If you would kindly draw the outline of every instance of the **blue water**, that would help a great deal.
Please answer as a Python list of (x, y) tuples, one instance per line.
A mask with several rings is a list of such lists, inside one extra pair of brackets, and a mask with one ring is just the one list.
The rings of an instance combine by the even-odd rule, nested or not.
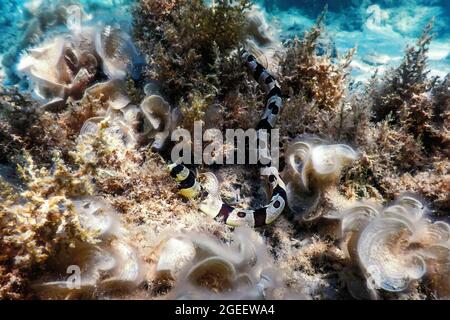
[[(326, 3), (328, 3), (327, 28), (327, 36), (339, 54), (357, 45), (358, 50), (353, 63), (353, 75), (356, 80), (365, 80), (377, 69), (381, 72), (399, 63), (407, 44), (413, 44), (430, 18), (435, 17), (435, 39), (431, 45), (429, 54), (431, 75), (445, 76), (450, 70), (450, 0), (328, 0), (256, 0), (257, 5), (263, 10), (269, 22), (277, 32), (280, 39), (288, 39), (296, 35), (301, 36), (306, 29), (310, 28)], [(0, 57), (17, 43), (23, 33), (23, 25), (28, 19), (26, 6), (45, 2), (49, 5), (56, 4), (57, 0), (0, 0)], [(113, 21), (123, 24), (131, 23), (130, 7), (134, 0), (81, 0), (87, 13), (91, 14), (94, 19)]]
[(429, 58), (430, 74), (443, 77), (450, 72), (450, 0), (341, 0), (337, 1), (317, 0), (260, 0), (258, 2), (272, 21), (273, 25), (278, 26), (281, 39), (289, 38), (296, 35), (301, 36), (304, 30), (310, 28), (326, 4), (328, 4), (327, 26), (328, 34), (335, 44), (337, 50), (340, 54), (357, 45), (357, 51), (353, 64), (353, 76), (358, 80), (364, 80), (377, 69), (382, 72), (392, 66), (398, 65), (407, 44), (413, 44), (420, 35), (425, 25), (434, 17), (435, 21), (435, 38), (430, 47)]

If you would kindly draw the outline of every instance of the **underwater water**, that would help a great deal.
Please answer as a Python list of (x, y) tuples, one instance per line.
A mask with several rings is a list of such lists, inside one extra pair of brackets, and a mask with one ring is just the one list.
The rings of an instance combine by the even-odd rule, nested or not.
[[(327, 46), (331, 46), (336, 53), (341, 54), (356, 46), (357, 52), (352, 63), (352, 74), (355, 80), (365, 80), (377, 70), (381, 73), (400, 61), (406, 46), (415, 42), (426, 24), (433, 18), (435, 19), (434, 31), (435, 37), (430, 47), (429, 57), (430, 75), (443, 77), (450, 71), (450, 2), (445, 0), (402, 0), (398, 1), (380, 0), (341, 0), (337, 1), (293, 0), (255, 0), (271, 23), (271, 27), (276, 29), (281, 40), (290, 39), (295, 36), (300, 36), (311, 27), (326, 5), (328, 5), (328, 13), (326, 21), (328, 41)], [(50, 6), (57, 1), (47, 0), (2, 0), (0, 4), (0, 27), (2, 31), (0, 38), (0, 57), (14, 45), (23, 33), (23, 26), (27, 19), (27, 8), (35, 7), (44, 2), (48, 2)], [(80, 2), (88, 13), (95, 15), (95, 20), (113, 22), (123, 24), (131, 23), (130, 7), (136, 2), (132, 0), (82, 0)]]
[(450, 18), (449, 0), (303, 0), (0, 0), (0, 219), (0, 299), (351, 299), (450, 299)]
[(328, 3), (328, 14), (326, 20), (327, 29), (330, 38), (337, 50), (341, 54), (357, 45), (357, 51), (352, 64), (354, 77), (358, 80), (367, 79), (377, 68), (381, 73), (389, 67), (399, 63), (402, 57), (406, 46), (415, 42), (426, 24), (433, 18), (435, 19), (435, 38), (431, 44), (429, 54), (431, 75), (444, 77), (450, 70), (450, 2), (446, 0), (400, 0), (396, 1), (360, 0), (317, 1), (313, 0), (270, 0), (258, 2), (279, 27), (279, 31), (282, 38), (290, 38), (295, 35), (301, 36), (304, 30), (311, 27), (322, 10)]
[[(381, 73), (400, 62), (406, 46), (414, 43), (430, 19), (435, 18), (435, 38), (431, 45), (429, 55), (430, 75), (444, 77), (450, 69), (450, 2), (446, 0), (403, 0), (399, 1), (379, 0), (316, 1), (312, 0), (257, 0), (256, 2), (261, 8), (272, 25), (276, 29), (281, 40), (290, 39), (295, 36), (300, 36), (311, 27), (326, 5), (328, 5), (328, 13), (326, 22), (329, 41), (328, 45), (339, 55), (356, 46), (357, 52), (352, 63), (352, 74), (355, 81), (366, 80), (377, 70)], [(53, 0), (5, 0), (0, 2), (0, 27), (2, 31), (0, 38), (0, 57), (13, 46), (22, 32), (24, 23), (27, 19), (27, 10), (47, 1), (51, 7)], [(95, 20), (119, 23), (131, 23), (130, 6), (136, 2), (132, 0), (82, 0), (80, 2), (88, 13), (95, 15)]]

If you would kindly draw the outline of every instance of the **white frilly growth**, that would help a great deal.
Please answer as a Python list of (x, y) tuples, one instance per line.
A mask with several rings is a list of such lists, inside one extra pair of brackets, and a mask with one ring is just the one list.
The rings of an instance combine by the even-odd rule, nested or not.
[(142, 102), (140, 107), (145, 117), (145, 121), (149, 129), (150, 135), (154, 137), (154, 141), (151, 147), (155, 150), (161, 150), (164, 146), (169, 137), (174, 126), (172, 111), (171, 107), (162, 96), (156, 95), (152, 95), (145, 98)]
[(121, 143), (127, 148), (132, 148), (142, 143), (147, 143), (149, 139), (153, 139), (152, 149), (156, 150), (161, 150), (165, 145), (172, 131), (178, 122), (176, 114), (162, 96), (156, 95), (152, 95), (145, 98), (139, 106), (134, 105), (126, 93), (126, 86), (123, 80), (116, 79), (96, 84), (87, 89), (83, 98), (89, 101), (93, 101), (104, 108), (103, 112), (100, 107), (97, 113), (102, 113), (102, 115), (87, 120), (80, 131), (81, 138), (87, 134), (98, 135), (100, 128), (103, 128), (104, 134), (119, 143)]
[(136, 126), (138, 126), (139, 120), (139, 108), (133, 105), (129, 105), (118, 112), (111, 112), (105, 117), (94, 117), (87, 120), (81, 128), (79, 139), (83, 139), (87, 136), (97, 136), (101, 129), (104, 137), (107, 137), (108, 143), (112, 146), (121, 146), (130, 149), (134, 148), (138, 143), (140, 137), (136, 130)]
[(247, 51), (254, 55), (261, 64), (272, 73), (276, 75), (281, 61), (283, 57), (285, 50), (282, 45), (278, 35), (274, 30), (273, 26), (269, 25), (260, 7), (256, 5), (253, 5), (250, 11), (247, 12), (247, 32), (249, 35), (245, 45)]
[(85, 93), (84, 98), (88, 98), (87, 97), (95, 99), (103, 103), (106, 108), (110, 108), (114, 110), (120, 110), (126, 107), (131, 103), (131, 99), (127, 95), (125, 82), (120, 80), (109, 80), (109, 81), (97, 83), (87, 89)]
[(175, 284), (172, 297), (179, 299), (212, 299), (216, 298), (229, 299), (263, 299), (270, 298), (273, 290), (280, 286), (277, 277), (263, 241), (254, 231), (249, 229), (238, 228), (233, 235), (233, 241), (228, 245), (219, 242), (211, 236), (195, 233), (190, 233), (165, 240), (158, 254), (158, 260), (156, 269), (157, 275), (168, 274), (175, 280)]
[(302, 215), (303, 219), (310, 220), (318, 217), (311, 214), (317, 206), (321, 195), (326, 189), (338, 181), (343, 168), (349, 165), (358, 158), (357, 152), (347, 145), (341, 144), (331, 145), (320, 139), (312, 136), (304, 136), (290, 144), (286, 153), (286, 168), (283, 174), (283, 178), (287, 185), (288, 197), (288, 204), (291, 210), (296, 214)]
[[(49, 39), (38, 47), (30, 49), (21, 56), (17, 68), (19, 74), (26, 76), (30, 83), (30, 88), (34, 93), (36, 98), (43, 103), (50, 103), (54, 105), (57, 100), (62, 106), (69, 97), (75, 100), (81, 99), (86, 89), (90, 87), (102, 71), (110, 80), (123, 80), (129, 75), (136, 79), (140, 73), (139, 67), (142, 63), (142, 59), (128, 34), (121, 30), (110, 26), (85, 26), (81, 24), (84, 18), (82, 7), (76, 5), (68, 6), (68, 18), (67, 22), (68, 32), (55, 36)], [(126, 101), (119, 101), (125, 96), (116, 96), (117, 103), (126, 105)]]
[[(412, 281), (420, 279), (425, 275), (432, 279), (437, 290), (448, 297), (449, 290), (450, 236), (450, 225), (442, 221), (432, 222), (426, 217), (426, 208), (422, 202), (411, 196), (405, 195), (396, 201), (393, 205), (383, 208), (366, 204), (357, 205), (341, 213), (329, 217), (341, 219), (343, 236), (346, 240), (346, 245), (349, 255), (353, 259), (357, 259), (367, 279), (367, 284), (369, 288), (398, 292), (406, 290)], [(447, 273), (443, 278), (441, 272)]]
[(217, 212), (219, 212), (223, 204), (222, 199), (220, 193), (220, 185), (219, 181), (214, 173), (210, 172), (204, 172), (199, 175), (199, 180), (204, 190), (209, 195), (203, 199), (199, 204), (199, 209), (213, 219), (217, 216)]
[(55, 98), (64, 98), (69, 88), (68, 84), (63, 82), (58, 71), (58, 65), (61, 65), (61, 59), (63, 56), (65, 44), (64, 38), (60, 37), (56, 37), (39, 47), (29, 50), (26, 54), (22, 55), (18, 64), (17, 69), (19, 73), (26, 74), (31, 82), (31, 86), (34, 90), (35, 97), (43, 101), (48, 101)]
[(102, 64), (104, 73), (111, 79), (125, 79), (128, 73), (135, 78), (138, 76), (135, 72), (135, 64), (139, 64), (139, 55), (130, 36), (126, 33), (119, 29), (111, 26), (107, 26), (98, 30), (95, 36), (95, 46), (97, 54), (101, 57)]
[(144, 266), (136, 250), (127, 238), (127, 232), (120, 223), (119, 216), (109, 203), (99, 197), (82, 197), (73, 200), (74, 211), (82, 227), (89, 232), (97, 235), (98, 243), (81, 242), (61, 253), (50, 262), (52, 274), (67, 275), (60, 279), (51, 279), (50, 276), (36, 282), (33, 287), (41, 298), (57, 299), (72, 298), (92, 298), (99, 295), (130, 290), (135, 290), (144, 278)]
[(101, 239), (106, 239), (112, 236), (120, 236), (123, 232), (120, 225), (117, 214), (110, 204), (101, 198), (97, 197), (83, 197), (72, 200), (73, 205), (80, 221), (81, 226), (88, 231), (96, 234)]

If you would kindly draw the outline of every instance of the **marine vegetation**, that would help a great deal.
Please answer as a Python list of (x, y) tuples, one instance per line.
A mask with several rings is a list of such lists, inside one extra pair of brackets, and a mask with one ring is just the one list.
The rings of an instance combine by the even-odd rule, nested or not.
[[(379, 69), (364, 82), (354, 79), (352, 69), (360, 59), (356, 42), (342, 55), (328, 32), (327, 9), (307, 28), (282, 29), (283, 22), (269, 19), (278, 9), (246, 0), (153, 0), (123, 1), (115, 7), (102, 0), (59, 1), (27, 1), (22, 13), (10, 17), (26, 22), (12, 34), (19, 40), (9, 47), (1, 44), (0, 95), (0, 299), (450, 299), (450, 195), (449, 76), (431, 76), (433, 30), (442, 30), (442, 25), (430, 20), (416, 42), (407, 47), (390, 69)], [(192, 164), (172, 157), (174, 132), (193, 132), (197, 123), (221, 136), (230, 128), (255, 133), (244, 140), (244, 154), (250, 154), (254, 136), (260, 149), (278, 146), (277, 152), (238, 164)], [(221, 142), (213, 152), (237, 153), (240, 146)]]
[(30, 274), (37, 272), (47, 263), (49, 259), (62, 250), (73, 247), (77, 241), (85, 243), (96, 243), (96, 234), (84, 227), (80, 221), (80, 217), (75, 211), (71, 198), (91, 193), (93, 187), (83, 172), (73, 172), (56, 155), (53, 171), (37, 167), (30, 157), (26, 157), (26, 166), (18, 168), (25, 185), (22, 191), (17, 190), (19, 186), (10, 184), (2, 179), (1, 216), (1, 236), (0, 240), (1, 256), (1, 280), (0, 294), (1, 298), (15, 298), (31, 294), (27, 289)]
[[(412, 286), (412, 282), (427, 277), (434, 296), (441, 299), (448, 298), (448, 277), (442, 276), (448, 273), (450, 228), (448, 224), (442, 221), (431, 221), (427, 215), (427, 209), (422, 202), (411, 196), (405, 195), (396, 200), (394, 204), (383, 208), (367, 203), (361, 203), (341, 212), (332, 214), (328, 217), (336, 218), (341, 221), (341, 231), (345, 251), (352, 263), (360, 266), (362, 275), (367, 278), (368, 292), (360, 291), (363, 286), (357, 287), (354, 282), (349, 286), (351, 293), (360, 299), (365, 294), (377, 295), (376, 290), (382, 289), (389, 292), (401, 292)], [(435, 274), (436, 270), (440, 274)]]
[(217, 1), (214, 8), (209, 6), (202, 0), (186, 1), (182, 0), (156, 1), (149, 1), (141, 1), (136, 9), (137, 15), (135, 30), (137, 42), (143, 52), (148, 53), (148, 64), (146, 73), (151, 81), (155, 81), (160, 85), (162, 93), (171, 98), (170, 102), (179, 103), (179, 99), (188, 99), (194, 90), (204, 97), (217, 95), (222, 92), (226, 92), (233, 89), (239, 82), (240, 73), (230, 72), (240, 68), (239, 57), (231, 54), (246, 37), (245, 29), (246, 23), (245, 11), (251, 6), (248, 0), (238, 1), (236, 5), (232, 5), (227, 1)]
[(339, 65), (332, 62), (332, 58), (329, 54), (321, 55), (318, 54), (318, 40), (324, 29), (324, 22), (326, 11), (324, 11), (310, 31), (306, 32), (300, 41), (297, 37), (288, 45), (284, 59), (281, 64), (282, 79), (281, 80), (284, 90), (288, 90), (290, 95), (302, 93), (307, 103), (314, 102), (319, 109), (330, 110), (337, 110), (343, 102), (347, 88), (346, 83), (347, 70), (350, 65), (355, 49), (350, 50), (343, 58)]
[(177, 236), (173, 236), (165, 240), (157, 247), (155, 267), (155, 281), (159, 282), (159, 286), (174, 286), (171, 292), (172, 298), (183, 299), (225, 299), (229, 298), (236, 299), (268, 299), (281, 298), (285, 296), (294, 295), (280, 282), (280, 278), (276, 273), (274, 264), (266, 249), (264, 242), (255, 232), (248, 229), (237, 229), (234, 233), (232, 241), (229, 245), (222, 244), (205, 235), (193, 233), (184, 234)]

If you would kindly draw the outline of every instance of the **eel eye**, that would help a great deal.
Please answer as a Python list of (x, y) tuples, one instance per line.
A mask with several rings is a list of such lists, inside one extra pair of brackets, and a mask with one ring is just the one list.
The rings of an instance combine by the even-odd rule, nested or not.
[(246, 213), (244, 212), (238, 212), (238, 214), (237, 214), (239, 218), (245, 218), (246, 217)]

